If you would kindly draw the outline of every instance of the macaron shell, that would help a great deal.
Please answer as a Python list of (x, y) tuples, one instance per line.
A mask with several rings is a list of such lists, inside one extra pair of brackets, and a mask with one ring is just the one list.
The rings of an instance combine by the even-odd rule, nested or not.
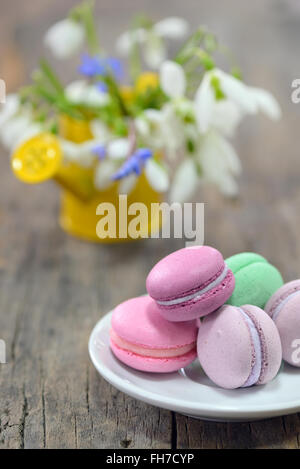
[(110, 346), (115, 356), (123, 363), (137, 370), (141, 371), (157, 373), (168, 373), (173, 372), (185, 367), (194, 361), (197, 355), (196, 348), (188, 353), (184, 355), (178, 357), (166, 358), (157, 358), (147, 357), (132, 353), (126, 350), (122, 349), (118, 347), (110, 340)]
[(112, 327), (115, 333), (120, 337), (129, 342), (149, 348), (174, 348), (186, 345), (196, 341), (197, 335), (197, 328), (196, 321), (189, 321), (182, 323), (171, 323), (165, 320), (160, 313), (156, 304), (149, 296), (142, 296), (140, 297), (131, 299), (121, 304), (115, 308), (112, 318)]
[(199, 329), (197, 345), (198, 357), (201, 365), (208, 377), (215, 383), (223, 388), (230, 389), (238, 388), (244, 385), (248, 378), (252, 370), (253, 350), (250, 333), (242, 314), (237, 307), (230, 306), (224, 306), (204, 318)]
[(226, 263), (234, 273), (236, 273), (241, 269), (248, 266), (248, 265), (261, 262), (266, 263), (268, 262), (264, 257), (258, 254), (250, 252), (244, 252), (242, 253), (236, 254), (226, 259)]
[[(256, 262), (243, 266), (238, 271), (233, 270), (235, 278), (235, 288), (233, 293), (227, 302), (228, 305), (241, 306), (244, 304), (250, 304), (255, 305), (261, 308), (264, 308), (266, 303), (275, 291), (282, 286), (283, 280), (278, 270), (270, 264), (266, 262)], [(231, 263), (228, 259), (226, 262), (230, 269), (231, 267)]]
[(147, 278), (146, 283), (147, 290), (150, 296), (156, 300), (168, 300), (190, 291), (196, 288), (200, 288), (202, 284), (214, 276), (224, 268), (224, 261), (220, 252), (213, 248), (208, 246), (200, 246), (198, 247), (191, 247), (182, 249), (174, 252), (157, 263), (150, 272)]
[(281, 365), (282, 359), (282, 350), (280, 337), (276, 326), (269, 316), (261, 308), (251, 305), (243, 305), (242, 309), (247, 313), (254, 323), (256, 327), (260, 337), (263, 354), (263, 359), (261, 375), (257, 384), (264, 384), (272, 380), (277, 374)]
[(300, 292), (300, 279), (298, 279), (289, 282), (281, 286), (271, 297), (268, 301), (265, 307), (265, 311), (272, 317), (277, 306), (283, 301), (286, 296), (295, 292), (299, 290)]
[(283, 359), (290, 364), (300, 368), (300, 293), (290, 298), (283, 306), (276, 317), (275, 321), (281, 340), (283, 355)]
[(231, 271), (229, 270), (227, 275), (221, 283), (198, 298), (187, 303), (188, 304), (177, 305), (173, 307), (161, 307), (158, 305), (159, 310), (161, 314), (166, 320), (174, 322), (181, 321), (187, 321), (206, 316), (216, 310), (226, 302), (234, 290), (235, 283), (235, 279)]

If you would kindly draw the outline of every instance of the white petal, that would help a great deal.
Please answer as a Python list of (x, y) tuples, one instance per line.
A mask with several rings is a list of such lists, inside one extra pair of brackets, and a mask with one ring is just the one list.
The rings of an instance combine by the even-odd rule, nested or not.
[(94, 153), (93, 155), (92, 149), (96, 144), (94, 140), (89, 141), (79, 144), (74, 143), (68, 140), (60, 139), (60, 141), (63, 151), (65, 160), (69, 162), (74, 162), (84, 167), (88, 168), (92, 166), (96, 157)]
[(214, 92), (211, 86), (211, 73), (207, 72), (204, 76), (202, 81), (196, 93), (194, 109), (195, 109), (195, 115), (198, 127), (200, 133), (206, 133), (210, 127), (212, 119), (215, 102)]
[(108, 146), (107, 149), (108, 156), (112, 159), (123, 159), (129, 156), (130, 147), (130, 143), (128, 139), (122, 138), (121, 138), (111, 142)]
[(230, 75), (225, 73), (218, 69), (213, 71), (213, 74), (219, 78), (221, 84), (221, 88), (227, 98), (228, 98), (235, 102), (243, 110), (248, 113), (253, 114), (258, 111), (258, 107), (250, 88), (246, 86), (243, 82)]
[(219, 134), (215, 133), (215, 144), (219, 151), (220, 155), (224, 160), (224, 163), (230, 172), (235, 175), (239, 175), (242, 169), (240, 160), (234, 148), (229, 141), (224, 138)]
[(87, 83), (83, 80), (79, 80), (73, 82), (66, 86), (65, 90), (65, 94), (66, 96), (71, 102), (76, 104), (83, 103), (84, 101), (87, 85)]
[(165, 168), (152, 159), (149, 159), (145, 167), (145, 174), (148, 181), (150, 185), (155, 191), (160, 192), (166, 192), (169, 187), (169, 177), (167, 172)]
[(167, 57), (167, 53), (166, 48), (163, 42), (159, 36), (152, 35), (151, 33), (148, 33), (148, 37), (144, 45), (143, 53), (145, 62), (149, 68), (157, 70)]
[(11, 94), (6, 97), (6, 103), (1, 106), (0, 115), (0, 127), (5, 124), (8, 120), (16, 114), (19, 109), (20, 105), (19, 95), (15, 94)]
[(130, 175), (122, 179), (121, 180), (119, 184), (118, 189), (119, 194), (128, 195), (130, 194), (136, 185), (138, 179), (136, 175), (134, 174), (130, 174)]
[(229, 173), (225, 173), (219, 183), (219, 186), (221, 193), (227, 197), (236, 197), (238, 194), (239, 190), (238, 185), (236, 181), (233, 176)]
[(203, 138), (198, 150), (198, 160), (203, 172), (203, 179), (216, 184), (224, 195), (231, 196), (236, 195), (238, 188), (233, 176), (240, 172), (240, 165), (239, 160), (235, 152), (229, 143), (218, 134), (211, 131)]
[(145, 41), (147, 34), (146, 30), (142, 28), (132, 31), (130, 31), (126, 32), (119, 36), (116, 43), (116, 48), (121, 55), (128, 55), (130, 52), (133, 46), (137, 43), (141, 43)]
[(108, 104), (110, 98), (108, 94), (100, 92), (95, 86), (89, 85), (86, 81), (82, 80), (78, 80), (71, 83), (65, 88), (65, 94), (68, 100), (75, 104), (85, 104), (94, 107), (102, 107)]
[(32, 124), (31, 118), (27, 115), (21, 115), (13, 118), (6, 122), (0, 129), (0, 137), (4, 146), (9, 150), (12, 150), (15, 146), (17, 142), (21, 135), (23, 135)]
[(113, 183), (113, 181), (111, 181), (111, 177), (112, 177), (116, 170), (116, 167), (114, 163), (110, 160), (107, 160), (100, 162), (97, 166), (95, 170), (94, 181), (95, 187), (99, 190), (105, 190), (109, 188)]
[(107, 126), (102, 122), (98, 119), (95, 119), (91, 121), (90, 125), (91, 131), (95, 139), (100, 143), (106, 143), (110, 137), (111, 135), (109, 130)]
[(187, 158), (180, 164), (175, 174), (173, 182), (171, 186), (169, 199), (171, 203), (176, 202), (183, 203), (190, 200), (196, 188), (199, 183), (199, 179), (194, 161), (190, 158)]
[(54, 56), (60, 59), (65, 59), (70, 57), (76, 53), (81, 47), (84, 41), (85, 35), (85, 31), (81, 24), (78, 23), (69, 19), (65, 19), (53, 25), (47, 32), (45, 36), (44, 41), (45, 45), (50, 49)]
[(250, 90), (252, 93), (260, 111), (266, 114), (270, 119), (275, 120), (279, 120), (281, 117), (281, 110), (279, 104), (271, 93), (263, 89), (259, 88), (251, 87)]
[(86, 91), (86, 95), (84, 101), (84, 102), (90, 106), (95, 107), (101, 107), (105, 106), (109, 103), (110, 99), (109, 93), (105, 93), (98, 90), (95, 86), (92, 85), (87, 87)]
[(221, 99), (223, 100), (216, 101), (213, 110), (211, 121), (211, 125), (220, 132), (224, 135), (229, 137), (233, 136), (235, 132), (237, 127), (241, 121), (243, 117), (243, 113), (237, 105), (231, 101), (227, 99)]
[(186, 80), (185, 73), (182, 67), (178, 64), (174, 62), (170, 61), (165, 61), (162, 65), (160, 69), (160, 83), (162, 88), (166, 95), (172, 98), (176, 98), (184, 96), (186, 88)]
[(160, 36), (172, 39), (178, 39), (182, 38), (187, 35), (189, 28), (189, 23), (185, 20), (181, 18), (175, 17), (170, 17), (156, 23), (154, 26), (154, 32)]
[(20, 145), (24, 142), (34, 137), (39, 134), (44, 130), (42, 125), (38, 123), (33, 123), (24, 129), (24, 131), (19, 134), (14, 144), (14, 148)]

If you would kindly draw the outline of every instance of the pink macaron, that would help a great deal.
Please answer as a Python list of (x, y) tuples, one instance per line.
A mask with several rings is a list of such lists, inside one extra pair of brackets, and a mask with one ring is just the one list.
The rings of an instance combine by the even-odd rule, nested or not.
[(113, 313), (112, 320), (112, 325), (110, 337), (110, 345), (113, 352), (118, 359), (127, 365), (138, 370), (149, 372), (164, 373), (176, 371), (188, 365), (197, 357), (196, 346), (198, 328), (195, 321), (191, 321), (183, 323), (171, 323), (165, 320), (159, 312), (156, 304), (148, 295), (128, 300), (116, 307)]
[(284, 360), (293, 366), (300, 367), (300, 279), (289, 282), (282, 286), (274, 293), (265, 306), (265, 310), (274, 321), (278, 329), (281, 340)]
[(214, 383), (223, 388), (232, 389), (264, 384), (272, 380), (278, 373), (282, 359), (282, 352), (279, 334), (274, 323), (262, 309), (252, 305), (246, 305), (239, 307), (226, 305), (203, 319), (198, 335), (197, 347), (199, 360), (203, 369), (207, 375)]
[(147, 290), (150, 296), (155, 300), (162, 315), (169, 321), (183, 321), (195, 319), (206, 315), (217, 309), (226, 302), (233, 292), (235, 283), (234, 277), (232, 271), (227, 267), (221, 254), (218, 250), (208, 246), (196, 246), (186, 248), (176, 251), (164, 258), (155, 265), (148, 275), (146, 283)]

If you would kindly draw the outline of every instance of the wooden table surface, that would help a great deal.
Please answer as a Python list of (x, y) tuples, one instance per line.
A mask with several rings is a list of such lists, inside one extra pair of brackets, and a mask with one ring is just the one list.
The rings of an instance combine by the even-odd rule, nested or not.
[[(251, 423), (214, 423), (199, 421), (146, 405), (119, 392), (99, 377), (89, 360), (87, 346), (89, 334), (100, 317), (121, 301), (144, 292), (147, 272), (162, 256), (183, 245), (183, 241), (153, 240), (126, 245), (106, 246), (84, 243), (65, 235), (58, 226), (59, 193), (51, 182), (38, 187), (26, 187), (14, 179), (9, 168), (8, 156), (2, 148), (0, 163), (0, 244), (0, 337), (7, 343), (7, 365), (0, 365), (0, 448), (300, 448), (300, 420), (298, 415)], [(225, 201), (212, 189), (202, 190), (198, 195), (197, 201), (206, 202), (205, 223), (205, 242), (219, 248), (225, 257), (244, 250), (258, 251), (276, 264), (287, 281), (299, 277), (300, 271), (300, 194), (299, 119), (300, 105), (291, 104), (291, 81), (299, 75), (300, 11), (297, 1), (255, 0), (249, 2), (206, 0), (169, 1), (103, 0), (97, 2), (103, 44), (111, 50), (115, 34), (126, 27), (133, 12), (139, 9), (160, 18), (170, 15), (182, 15), (190, 19), (192, 25), (207, 24), (233, 49), (249, 83), (268, 88), (277, 96), (283, 111), (283, 120), (276, 125), (263, 117), (245, 120), (235, 144), (243, 161), (244, 171), (240, 181), (241, 197), (234, 203)], [(47, 26), (65, 14), (72, 1), (46, 0), (21, 2), (17, 0), (1, 0), (0, 35), (0, 77), (6, 79), (8, 90), (14, 90), (28, 79), (30, 71), (42, 53), (42, 36)], [(59, 64), (62, 76), (71, 78), (75, 63)]]

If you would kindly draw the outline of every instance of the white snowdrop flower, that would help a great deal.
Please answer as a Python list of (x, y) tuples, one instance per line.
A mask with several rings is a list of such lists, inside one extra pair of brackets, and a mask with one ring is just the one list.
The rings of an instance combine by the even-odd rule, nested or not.
[(71, 83), (65, 88), (65, 95), (69, 101), (75, 104), (84, 104), (88, 105), (92, 107), (102, 107), (108, 104), (110, 99), (109, 95), (100, 91), (95, 85), (89, 85), (86, 81), (82, 80), (78, 80)]
[(179, 39), (183, 38), (188, 34), (189, 28), (189, 23), (185, 19), (177, 17), (170, 17), (162, 20), (156, 23), (153, 28), (154, 32), (159, 36), (172, 39)]
[(158, 110), (152, 109), (148, 109), (144, 111), (143, 115), (135, 120), (136, 129), (139, 134), (144, 140), (146, 144), (152, 148), (156, 149), (160, 149), (164, 146), (165, 142), (164, 129), (164, 116), (162, 112)]
[(77, 144), (68, 140), (60, 139), (60, 140), (64, 155), (64, 159), (69, 162), (73, 162), (78, 164), (83, 167), (87, 168), (91, 167), (94, 163), (96, 156), (93, 152), (93, 148), (96, 146), (96, 142), (93, 140)]
[(128, 195), (132, 192), (136, 185), (138, 180), (137, 176), (134, 174), (130, 174), (130, 175), (120, 180), (120, 182), (118, 186), (118, 193), (124, 195)]
[(102, 191), (106, 190), (113, 185), (113, 181), (111, 179), (116, 170), (116, 166), (114, 162), (111, 160), (107, 159), (98, 163), (95, 170), (94, 178), (94, 182), (96, 189)]
[(211, 80), (212, 76), (211, 72), (207, 72), (204, 76), (202, 81), (196, 93), (194, 106), (195, 114), (196, 119), (199, 131), (202, 133), (206, 133), (210, 127), (214, 108), (215, 100), (214, 91), (211, 86)]
[(171, 203), (175, 202), (182, 203), (189, 201), (193, 195), (196, 189), (199, 184), (199, 177), (197, 173), (196, 165), (192, 158), (186, 158), (179, 166), (176, 171), (170, 190), (169, 198)]
[(166, 47), (162, 39), (158, 36), (152, 33), (148, 33), (148, 38), (144, 45), (144, 59), (147, 65), (152, 69), (158, 69), (167, 57), (167, 52)]
[(219, 69), (215, 69), (211, 72), (212, 76), (216, 76), (220, 81), (220, 86), (226, 97), (235, 103), (245, 112), (250, 114), (254, 114), (258, 111), (258, 107), (250, 88), (246, 85), (240, 80), (226, 73)]
[(151, 27), (145, 28), (139, 28), (133, 31), (129, 31), (122, 34), (118, 39), (116, 45), (118, 52), (123, 55), (129, 55), (133, 47), (138, 43), (143, 49), (143, 53), (146, 64), (151, 68), (157, 69), (166, 58), (166, 47), (164, 39), (179, 39), (186, 35), (188, 31), (188, 23), (182, 19), (174, 17), (170, 17), (160, 21)]
[(85, 37), (85, 31), (82, 25), (70, 19), (65, 19), (54, 24), (47, 32), (44, 38), (44, 42), (46, 46), (50, 49), (53, 55), (59, 59), (66, 59), (77, 53), (83, 44)]
[(32, 122), (29, 126), (25, 128), (23, 132), (19, 135), (14, 144), (14, 148), (20, 145), (26, 141), (34, 137), (43, 132), (44, 128), (43, 127), (40, 123), (36, 122)]
[(160, 193), (168, 191), (169, 185), (169, 177), (167, 172), (165, 168), (160, 164), (151, 158), (147, 162), (145, 168), (145, 174), (148, 181), (151, 187), (156, 191)]
[(265, 114), (271, 119), (276, 121), (281, 118), (281, 110), (279, 104), (271, 93), (263, 89), (254, 87), (249, 87), (250, 92), (251, 92), (256, 103), (259, 111), (263, 112)]
[(107, 149), (107, 154), (110, 159), (118, 160), (120, 159), (124, 159), (129, 156), (130, 148), (130, 143), (128, 139), (124, 138), (114, 140), (108, 144)]
[(165, 61), (160, 68), (160, 84), (162, 89), (167, 96), (171, 98), (179, 98), (184, 96), (186, 88), (186, 80), (185, 73), (183, 69), (180, 65), (175, 62), (171, 61)]
[(19, 96), (16, 94), (9, 94), (6, 98), (6, 103), (1, 106), (0, 109), (0, 128), (3, 125), (11, 118), (17, 113), (20, 107), (20, 103)]
[(241, 168), (240, 161), (234, 149), (228, 141), (215, 131), (210, 131), (201, 139), (197, 153), (197, 158), (203, 173), (203, 180), (216, 184), (224, 195), (232, 197), (238, 194), (238, 187), (234, 177), (240, 173)]
[(96, 140), (100, 143), (104, 143), (108, 142), (111, 137), (111, 133), (107, 126), (102, 122), (98, 119), (95, 119), (90, 122), (90, 128), (93, 135)]
[(233, 136), (244, 115), (244, 114), (235, 103), (232, 102), (227, 99), (223, 99), (215, 102), (212, 113), (211, 118), (211, 126), (217, 130), (222, 134), (229, 137)]
[(28, 129), (33, 123), (31, 117), (27, 114), (21, 114), (8, 120), (5, 124), (1, 126), (0, 131), (0, 138), (3, 144), (8, 150), (12, 150), (21, 137), (26, 133)]
[(184, 132), (185, 126), (181, 119), (178, 116), (176, 112), (176, 107), (171, 103), (166, 103), (162, 110), (162, 115), (164, 142), (164, 146), (167, 156), (172, 159), (176, 156), (176, 152), (184, 145), (185, 141), (185, 134)]
[(116, 44), (116, 48), (122, 56), (123, 55), (128, 55), (133, 47), (134, 47), (136, 43), (140, 43), (138, 44), (144, 43), (147, 38), (147, 32), (144, 28), (139, 28), (133, 31), (128, 31), (121, 34), (117, 40)]

